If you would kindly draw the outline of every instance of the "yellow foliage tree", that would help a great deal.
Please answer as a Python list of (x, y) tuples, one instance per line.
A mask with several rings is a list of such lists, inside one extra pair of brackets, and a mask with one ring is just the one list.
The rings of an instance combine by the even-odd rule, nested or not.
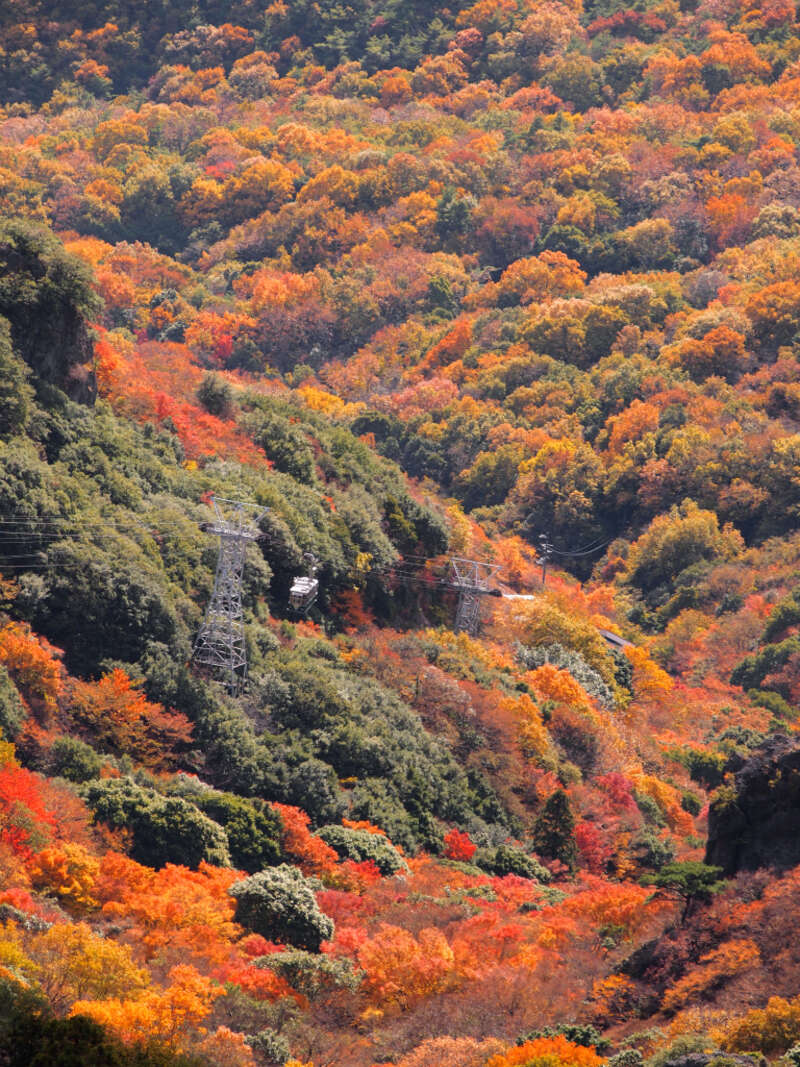
[(624, 651), (633, 668), (633, 687), (637, 696), (652, 698), (668, 693), (673, 689), (674, 683), (671, 677), (653, 661), (646, 649), (638, 646), (627, 646)]
[(538, 707), (528, 694), (523, 694), (516, 698), (512, 697), (503, 698), (500, 703), (501, 709), (513, 715), (518, 725), (518, 733), (520, 744), (524, 751), (540, 758), (545, 757), (553, 751), (549, 736), (542, 720), (541, 713)]
[(784, 1052), (800, 1040), (800, 995), (789, 1001), (780, 997), (771, 997), (764, 1008), (751, 1011), (734, 1020), (718, 1033), (712, 1034), (723, 1050), (733, 1052), (760, 1052), (770, 1055)]
[(31, 883), (37, 889), (53, 893), (59, 900), (79, 913), (83, 913), (99, 907), (99, 901), (94, 897), (93, 892), (100, 866), (99, 861), (92, 856), (85, 847), (77, 843), (68, 843), (44, 849), (33, 858), (29, 868)]
[(693, 823), (691, 815), (682, 808), (680, 802), (681, 796), (677, 789), (655, 777), (638, 772), (633, 772), (632, 779), (637, 791), (651, 797), (658, 805), (670, 826), (674, 831), (683, 834), (690, 834), (693, 829)]
[(28, 949), (31, 957), (36, 964), (38, 981), (57, 1013), (63, 1012), (75, 1001), (96, 1001), (111, 997), (128, 997), (137, 1000), (149, 985), (149, 974), (134, 964), (130, 947), (96, 935), (86, 923), (60, 923), (30, 939)]
[(554, 701), (558, 704), (565, 704), (583, 711), (592, 717), (593, 708), (587, 694), (580, 685), (567, 670), (555, 666), (551, 663), (546, 663), (530, 672), (526, 676), (535, 692), (541, 699)]
[(37, 638), (25, 623), (9, 622), (0, 629), (0, 664), (4, 665), (27, 701), (41, 705), (49, 711), (55, 708), (57, 699), (62, 690), (62, 678), (61, 665), (54, 655), (56, 651), (46, 641)]
[(28, 985), (35, 975), (37, 968), (35, 963), (25, 952), (22, 946), (20, 931), (16, 924), (10, 921), (0, 925), (0, 979), (6, 979), (24, 985)]
[(142, 1041), (155, 1039), (178, 1051), (186, 1049), (196, 1031), (208, 1014), (215, 1000), (225, 993), (224, 989), (189, 965), (182, 964), (172, 968), (168, 974), (169, 985), (164, 989), (150, 989), (137, 999), (115, 997), (102, 1000), (78, 1000), (71, 1007), (69, 1016), (85, 1015), (114, 1031), (126, 1042)]
[(547, 596), (538, 596), (529, 602), (519, 602), (510, 618), (511, 635), (524, 644), (532, 646), (558, 644), (578, 652), (596, 670), (613, 690), (616, 685), (613, 660), (605, 642), (594, 625), (588, 620), (556, 604)]

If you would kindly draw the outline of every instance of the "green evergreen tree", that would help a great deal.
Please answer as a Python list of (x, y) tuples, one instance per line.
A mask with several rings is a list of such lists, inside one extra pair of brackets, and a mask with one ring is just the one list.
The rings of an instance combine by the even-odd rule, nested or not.
[(559, 860), (573, 872), (577, 863), (577, 851), (574, 835), (575, 821), (566, 792), (561, 788), (550, 795), (535, 822), (533, 832), (533, 842), (535, 851), (545, 858)]
[(283, 864), (261, 872), (233, 885), (229, 891), (236, 900), (235, 920), (255, 932), (270, 940), (293, 945), (311, 952), (319, 952), (322, 941), (333, 938), (334, 922), (319, 909), (311, 884), (297, 868)]

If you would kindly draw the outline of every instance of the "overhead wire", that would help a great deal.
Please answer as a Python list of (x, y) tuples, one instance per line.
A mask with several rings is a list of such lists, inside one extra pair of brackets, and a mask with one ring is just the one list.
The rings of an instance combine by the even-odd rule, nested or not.
[(10, 554), (0, 553), (0, 557), (4, 560), (13, 559), (28, 559), (32, 557), (41, 555), (42, 551), (32, 550), (33, 551), (17, 554)]
[[(75, 529), (102, 528), (124, 529), (134, 527), (147, 530), (149, 526), (144, 519), (138, 517), (120, 521), (89, 521), (65, 519), (55, 520), (46, 520), (19, 518), (10, 519), (6, 518), (0, 518), (0, 531), (16, 532), (30, 527), (51, 528), (56, 530)], [(183, 526), (186, 522), (190, 523), (194, 521), (188, 516), (183, 521), (175, 520), (158, 520), (158, 528), (164, 527)]]
[(383, 577), (392, 578), (408, 581), (415, 581), (433, 585), (440, 584), (444, 580), (432, 575), (426, 575), (420, 571), (414, 572), (395, 571), (389, 570), (390, 571), (379, 572)]
[(585, 545), (580, 548), (573, 550), (576, 552), (581, 552), (595, 549), (604, 542), (602, 536), (601, 536), (596, 538), (592, 541)]
[(78, 571), (85, 570), (85, 563), (78, 561), (67, 563), (52, 563), (8, 564), (0, 563), (0, 574), (13, 571), (24, 571), (49, 570)]
[[(610, 544), (614, 539), (613, 537), (603, 540), (602, 536), (578, 549), (571, 551), (557, 549), (552, 545), (548, 543), (547, 550), (548, 555), (553, 556), (553, 555), (567, 558), (576, 558), (596, 552)], [(535, 513), (531, 512), (522, 520), (521, 525), (524, 526), (533, 518)]]
[[(144, 533), (154, 537), (171, 529), (180, 528), (193, 521), (188, 515), (182, 519), (160, 519), (148, 521), (148, 517), (132, 515), (121, 520), (100, 519), (88, 522), (71, 518), (43, 519), (16, 514), (0, 516), (0, 570), (58, 570), (77, 569), (85, 565), (80, 561), (42, 559), (43, 555), (54, 542), (68, 538), (81, 531), (92, 533), (107, 531), (126, 533)], [(408, 552), (396, 562), (371, 570), (370, 574), (430, 586), (448, 586), (452, 584), (445, 574), (436, 574), (430, 569), (432, 565), (447, 566), (443, 559)], [(549, 546), (549, 553), (560, 558), (579, 558), (596, 553), (612, 542), (613, 538), (597, 539), (573, 551), (564, 550)], [(28, 544), (31, 550), (4, 554), (3, 549), (24, 549)]]
[[(100, 522), (92, 523), (76, 522), (73, 527), (69, 524), (42, 520), (11, 520), (0, 519), (0, 544), (24, 544), (33, 541), (55, 541), (69, 536), (72, 531), (92, 531), (108, 529), (118, 531), (143, 532), (156, 536), (164, 529), (184, 526), (183, 522), (173, 521), (159, 522), (157, 527), (150, 527), (133, 519), (127, 523)], [(414, 568), (421, 569), (430, 564), (438, 562), (438, 557), (427, 557), (409, 553), (396, 563), (373, 569), (372, 573), (387, 573), (401, 567), (407, 570)], [(574, 551), (559, 550), (553, 547), (549, 549), (551, 554), (566, 557), (575, 557), (593, 553), (610, 544), (613, 538), (597, 541)], [(25, 530), (26, 525), (39, 527), (32, 530)]]
[(551, 553), (558, 556), (570, 558), (575, 558), (592, 554), (606, 547), (615, 539), (611, 537), (605, 541), (590, 548), (571, 552), (567, 552), (550, 548)]

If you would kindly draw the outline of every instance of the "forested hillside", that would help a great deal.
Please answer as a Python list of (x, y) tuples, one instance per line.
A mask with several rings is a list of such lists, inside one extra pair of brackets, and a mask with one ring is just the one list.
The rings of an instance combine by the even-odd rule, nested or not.
[[(415, 0), (164, 2), (12, 0), (0, 7), (0, 1067), (745, 1067), (757, 1056), (800, 1064), (800, 777), (800, 29), (792, 0), (486, 0), (447, 7)], [(240, 693), (191, 661), (193, 645), (212, 594), (219, 541), (208, 527), (220, 499), (246, 501), (262, 513), (247, 552), (242, 589), (249, 677)], [(478, 633), (458, 632), (452, 556), (494, 567)], [(314, 557), (320, 594), (307, 612), (292, 610), (289, 590)]]

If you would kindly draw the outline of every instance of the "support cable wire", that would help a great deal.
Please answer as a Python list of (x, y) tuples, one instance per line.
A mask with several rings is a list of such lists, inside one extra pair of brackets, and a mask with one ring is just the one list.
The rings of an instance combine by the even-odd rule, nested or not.
[(593, 547), (588, 549), (569, 552), (551, 548), (552, 554), (562, 557), (574, 558), (584, 556), (591, 555), (610, 545), (615, 538), (610, 538)]
[[(254, 527), (268, 509), (222, 498), (211, 498), (217, 517), (216, 522), (204, 524), (203, 528), (220, 536), (220, 548), (212, 598), (193, 650), (193, 661), (222, 675), (231, 692), (238, 692), (246, 676), (246, 659), (241, 603), (241, 581), (247, 542), (260, 539)], [(167, 527), (185, 528), (184, 521), (159, 521), (157, 529), (151, 530), (137, 517), (118, 522), (79, 523), (72, 520), (31, 519), (23, 516), (0, 516), (0, 572), (65, 571), (82, 569), (83, 562), (50, 560), (41, 558), (53, 543), (69, 537), (71, 530), (143, 532), (156, 537)], [(489, 592), (489, 579), (500, 569), (496, 565), (452, 556), (447, 564), (440, 558), (409, 553), (395, 562), (372, 571), (372, 575), (435, 588), (450, 588), (459, 591), (455, 630), (476, 634), (479, 626), (481, 597)], [(31, 544), (30, 551), (3, 554), (2, 548), (21, 548)], [(448, 572), (436, 574), (430, 569), (432, 564), (449, 567)]]
[(606, 543), (601, 536), (596, 538), (587, 544), (571, 551), (579, 552), (590, 551), (600, 547), (602, 543)]
[[(32, 551), (20, 554), (7, 555), (0, 553), (0, 557), (2, 560), (13, 559), (27, 559), (31, 557), (37, 557), (41, 555), (44, 550), (30, 550)], [(46, 562), (37, 559), (36, 562)]]
[(80, 571), (85, 570), (85, 563), (76, 561), (71, 563), (49, 563), (15, 564), (7, 565), (0, 563), (0, 574), (7, 571), (17, 571), (24, 572), (38, 570), (49, 570)]
[[(54, 527), (58, 529), (69, 528), (120, 528), (129, 527), (133, 524), (145, 529), (147, 528), (141, 518), (137, 516), (126, 520), (114, 521), (99, 520), (90, 522), (86, 522), (66, 518), (45, 520), (21, 517), (9, 518), (0, 518), (0, 527), (13, 527), (11, 528), (34, 526)], [(183, 526), (185, 521), (192, 521), (188, 518), (183, 521), (173, 520), (159, 520), (158, 527), (169, 526)]]
[[(580, 548), (570, 551), (557, 549), (550, 543), (548, 534), (540, 535), (540, 541), (544, 540), (546, 542), (548, 555), (554, 555), (571, 558), (592, 554), (607, 546), (615, 539), (614, 537), (603, 539), (602, 535)], [(534, 518), (535, 513), (531, 512), (522, 520), (520, 525), (524, 527)]]

